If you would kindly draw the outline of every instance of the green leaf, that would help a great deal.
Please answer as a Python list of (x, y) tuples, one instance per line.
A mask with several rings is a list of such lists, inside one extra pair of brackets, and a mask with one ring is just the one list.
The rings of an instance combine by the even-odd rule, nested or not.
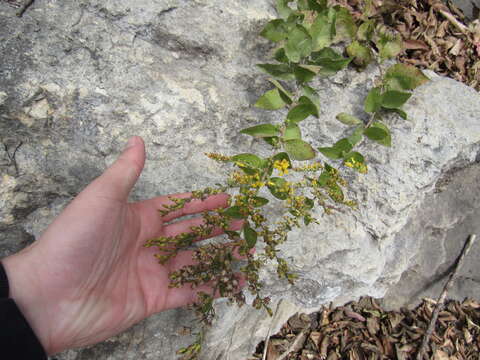
[(288, 197), (288, 194), (285, 190), (287, 181), (282, 178), (276, 177), (271, 177), (267, 183), (267, 186), (273, 196), (279, 199), (284, 200)]
[(366, 136), (370, 139), (375, 141), (380, 142), (384, 140), (388, 137), (388, 133), (382, 129), (375, 127), (372, 127), (365, 129), (364, 134)]
[(333, 146), (335, 149), (339, 150), (342, 155), (342, 157), (344, 153), (348, 153), (353, 147), (352, 145), (347, 138), (343, 138), (335, 143)]
[(355, 22), (349, 10), (345, 8), (338, 6), (333, 7), (336, 11), (336, 22), (335, 26), (336, 30), (336, 35), (334, 39), (334, 43), (346, 40), (353, 39), (357, 31), (357, 26), (356, 28)]
[(270, 137), (279, 135), (279, 131), (278, 131), (277, 127), (271, 124), (260, 124), (262, 125), (258, 125), (241, 130), (240, 133), (256, 137)]
[(276, 0), (276, 9), (278, 13), (283, 19), (287, 19), (292, 13), (293, 11), (288, 5), (288, 3), (292, 2), (292, 0)]
[(399, 40), (394, 40), (396, 41), (390, 41), (383, 44), (379, 47), (379, 55), (381, 59), (388, 59), (396, 57), (403, 49), (403, 41)]
[(284, 141), (292, 140), (297, 139), (301, 139), (301, 131), (297, 124), (290, 123), (286, 126), (283, 138)]
[(381, 89), (380, 87), (376, 87), (371, 89), (367, 96), (365, 100), (364, 106), (364, 110), (369, 113), (376, 112), (379, 110), (382, 105), (382, 98)]
[(288, 104), (290, 104), (293, 102), (292, 97), (293, 99), (293, 95), (282, 86), (280, 82), (274, 79), (267, 79), (275, 86), (276, 86), (279, 91), (281, 97), (283, 101), (284, 101)]
[(285, 152), (282, 152), (275, 154), (272, 158), (273, 161), (279, 161), (286, 160), (288, 161), (290, 165), (289, 168), (291, 168), (291, 162), (289, 157), (287, 153)]
[(285, 45), (285, 53), (288, 58), (291, 62), (298, 63), (303, 58), (309, 56), (312, 50), (312, 38), (304, 27), (300, 25), (296, 25), (296, 26), (288, 35), (288, 39)]
[(367, 20), (360, 25), (357, 31), (357, 32), (356, 36), (358, 40), (363, 41), (371, 41), (373, 36), (375, 25), (373, 21), (374, 20)]
[(330, 11), (319, 14), (310, 28), (310, 33), (312, 37), (312, 47), (313, 51), (318, 51), (325, 47), (330, 45), (335, 35), (335, 30), (336, 12), (331, 8)]
[(323, 147), (318, 149), (322, 154), (331, 159), (338, 159), (343, 158), (344, 154), (350, 152), (353, 147), (353, 145), (352, 144), (348, 138), (343, 138), (335, 143), (332, 147)]
[(327, 164), (326, 163), (326, 168), (320, 175), (318, 179), (318, 182), (321, 187), (325, 187), (333, 178), (331, 173), (328, 171), (327, 166), (330, 168), (332, 168)]
[(297, 79), (299, 83), (305, 83), (310, 81), (316, 76), (316, 72), (312, 71), (312, 70), (307, 68), (307, 66), (303, 65), (299, 66), (295, 66), (294, 75), (295, 79)]
[(302, 88), (303, 95), (299, 100), (300, 103), (305, 104), (310, 103), (314, 105), (316, 109), (316, 114), (312, 114), (318, 118), (320, 110), (320, 103), (318, 93), (312, 88), (307, 85), (303, 85)]
[(326, 7), (326, 3), (327, 2), (323, 1), (320, 3), (315, 0), (297, 0), (299, 10), (311, 10), (319, 12), (324, 10)]
[(357, 41), (353, 41), (350, 45), (347, 46), (346, 50), (348, 55), (354, 58), (353, 60), (354, 64), (364, 69), (368, 64), (372, 62), (373, 58), (372, 52), (370, 48), (361, 44)]
[(407, 116), (408, 117), (406, 112), (401, 109), (392, 109), (390, 110), (396, 113), (405, 120), (407, 120)]
[(326, 47), (317, 52), (312, 54), (312, 61), (313, 63), (322, 67), (322, 73), (327, 75), (338, 71), (344, 68), (349, 64), (352, 59), (350, 58), (345, 58), (338, 53), (334, 50), (332, 48)]
[(264, 72), (276, 78), (284, 80), (291, 80), (295, 79), (295, 76), (290, 66), (289, 66), (285, 64), (257, 64), (257, 67), (260, 69)]
[(392, 90), (385, 92), (382, 96), (382, 101), (381, 106), (388, 109), (395, 109), (400, 107), (411, 97), (411, 93), (404, 92), (393, 90)]
[(248, 248), (250, 249), (254, 247), (255, 247), (257, 240), (257, 232), (253, 229), (247, 224), (244, 228), (244, 235)]
[(304, 209), (311, 210), (314, 206), (314, 201), (311, 199), (307, 197), (306, 199), (305, 197), (304, 205)]
[(232, 218), (238, 219), (242, 219), (246, 217), (241, 213), (241, 207), (239, 206), (232, 206), (224, 211), (223, 214)]
[(269, 201), (268, 199), (261, 197), (256, 196), (254, 197), (253, 198), (254, 202), (254, 206), (257, 207), (261, 207), (267, 204)]
[(315, 0), (297, 0), (297, 8), (304, 11), (309, 10), (317, 11), (318, 12), (323, 11), (326, 7), (326, 3), (325, 1), (321, 1), (320, 3)]
[(328, 174), (330, 173), (323, 171), (325, 172), (322, 172), (318, 179), (318, 183), (321, 187), (325, 187), (330, 179), (332, 178), (331, 174)]
[(284, 146), (286, 151), (290, 156), (292, 158), (296, 160), (307, 160), (311, 159), (315, 157), (315, 152), (311, 145), (304, 141), (299, 139), (295, 139), (293, 140), (289, 140), (284, 142)]
[(286, 104), (278, 89), (273, 89), (268, 91), (258, 99), (254, 106), (260, 108), (268, 110), (276, 110), (284, 107)]
[(416, 67), (411, 65), (403, 64), (396, 64), (390, 67), (389, 67), (384, 77), (384, 82), (388, 89), (393, 90), (412, 90), (430, 80), (429, 78), (423, 74), (423, 72)]
[(336, 183), (329, 183), (327, 189), (327, 191), (329, 195), (332, 200), (338, 203), (341, 203), (344, 199), (344, 195), (342, 190), (340, 186)]
[(370, 128), (365, 129), (364, 134), (369, 138), (381, 144), (382, 145), (389, 147), (391, 146), (391, 134), (387, 126), (384, 124), (380, 122), (373, 122)]
[(279, 137), (273, 136), (275, 137), (266, 137), (262, 138), (265, 142), (274, 147), (276, 147), (278, 145), (279, 141)]
[(350, 152), (350, 153), (344, 155), (344, 165), (345, 165), (354, 169), (363, 174), (367, 172), (367, 165), (366, 167), (364, 156), (357, 152)]
[(295, 29), (297, 25), (302, 23), (305, 17), (304, 13), (303, 13), (299, 11), (293, 11), (288, 17), (286, 20), (287, 27), (288, 29), (288, 33), (289, 33)]
[(265, 164), (265, 160), (253, 154), (247, 153), (243, 153), (231, 157), (231, 161), (237, 163), (238, 166), (243, 167), (259, 168), (263, 168)]
[(360, 126), (358, 126), (351, 135), (347, 138), (353, 147), (354, 146), (360, 142), (363, 138), (363, 136), (364, 126), (362, 125)]
[(355, 125), (360, 124), (363, 122), (361, 120), (354, 116), (343, 112), (338, 114), (337, 113), (336, 119), (342, 123), (346, 125)]
[(309, 10), (308, 4), (307, 0), (296, 0), (297, 5), (297, 9), (302, 11)]
[(269, 22), (260, 33), (261, 36), (273, 42), (278, 42), (287, 38), (287, 28), (284, 20), (280, 19), (276, 19)]
[(285, 49), (283, 48), (279, 48), (274, 54), (274, 59), (279, 62), (284, 63), (289, 63), (289, 59), (286, 57), (285, 53)]
[(345, 160), (349, 160), (353, 159), (358, 162), (363, 163), (365, 162), (364, 156), (357, 152), (351, 152), (347, 154), (345, 154), (344, 158)]
[(315, 106), (308, 98), (304, 97), (302, 97), (310, 102), (308, 103), (301, 103), (290, 110), (287, 115), (287, 120), (293, 123), (298, 123), (300, 122), (309, 116), (312, 115), (316, 116), (317, 112), (317, 110)]
[(379, 55), (381, 60), (393, 58), (397, 56), (403, 49), (403, 42), (401, 37), (402, 36), (398, 35), (393, 38), (386, 36), (381, 36), (375, 42), (379, 51)]
[(342, 154), (341, 150), (334, 147), (320, 147), (322, 148), (318, 148), (319, 152), (320, 152), (325, 156), (328, 158), (335, 160), (342, 158)]

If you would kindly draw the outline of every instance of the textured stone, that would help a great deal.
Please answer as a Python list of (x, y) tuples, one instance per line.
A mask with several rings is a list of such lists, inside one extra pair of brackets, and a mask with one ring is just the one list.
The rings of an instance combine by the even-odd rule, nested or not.
[(480, 163), (470, 167), (461, 169), (454, 169), (451, 173), (447, 173), (437, 184), (436, 190), (425, 198), (420, 208), (413, 212), (408, 223), (395, 241), (410, 250), (409, 266), (403, 273), (399, 283), (388, 291), (383, 301), (388, 308), (417, 305), (423, 297), (437, 298), (441, 292), (469, 234), (477, 234), (477, 240), (466, 258), (464, 264), (460, 269), (448, 296), (461, 301), (467, 297), (478, 299), (480, 295), (480, 264), (478, 260), (480, 255), (480, 246), (478, 242), (478, 234), (480, 234), (480, 224), (478, 220), (480, 213)]
[(454, 0), (453, 3), (462, 10), (465, 15), (470, 19), (474, 20), (474, 19), (478, 18), (479, 14), (480, 6), (480, 0)]
[[(281, 113), (269, 113), (253, 108), (251, 104), (269, 87), (265, 78), (256, 71), (254, 65), (265, 60), (271, 46), (257, 35), (263, 24), (275, 15), (271, 3), (266, 1), (210, 0), (106, 1), (86, 0), (73, 2), (37, 1), (20, 20), (13, 15), (16, 10), (0, 2), (0, 27), (2, 31), (0, 75), (0, 137), (5, 146), (0, 149), (1, 178), (0, 201), (0, 252), (5, 255), (18, 250), (40, 234), (63, 206), (115, 159), (130, 136), (136, 134), (145, 138), (148, 155), (146, 167), (131, 197), (136, 199), (199, 188), (221, 181), (227, 169), (207, 159), (202, 152), (216, 151), (226, 153), (253, 151), (267, 155), (267, 147), (238, 133), (239, 129), (272, 119), (281, 120)], [(418, 89), (406, 106), (410, 121), (392, 117), (387, 120), (392, 128), (393, 148), (383, 148), (367, 142), (359, 147), (366, 156), (371, 170), (365, 177), (346, 171), (351, 184), (350, 197), (362, 203), (358, 211), (346, 210), (331, 216), (321, 216), (321, 225), (295, 232), (281, 250), (301, 277), (294, 287), (277, 280), (273, 267), (267, 268), (262, 274), (275, 309), (277, 301), (283, 299), (274, 320), (248, 307), (229, 307), (221, 299), (217, 305), (218, 319), (214, 328), (207, 334), (203, 359), (244, 359), (266, 335), (269, 329), (276, 331), (284, 320), (298, 310), (313, 310), (325, 302), (350, 300), (361, 295), (381, 296), (397, 282), (421, 248), (400, 236), (423, 206), (423, 199), (451, 169), (474, 163), (480, 146), (480, 97), (474, 90), (454, 81), (433, 76), (434, 80)], [(174, 350), (192, 340), (192, 336), (179, 336), (185, 326), (196, 330), (191, 313), (185, 310), (175, 310), (153, 316), (129, 331), (90, 349), (73, 350), (61, 355), (60, 359), (174, 359)], [(300, 125), (314, 146), (330, 145), (346, 132), (345, 127), (333, 119), (338, 112), (347, 111), (362, 117), (362, 102), (377, 72), (373, 67), (362, 73), (346, 70), (327, 80), (319, 80), (312, 85), (319, 90), (322, 100), (321, 120), (308, 119)], [(274, 217), (279, 211), (272, 207), (271, 212)]]

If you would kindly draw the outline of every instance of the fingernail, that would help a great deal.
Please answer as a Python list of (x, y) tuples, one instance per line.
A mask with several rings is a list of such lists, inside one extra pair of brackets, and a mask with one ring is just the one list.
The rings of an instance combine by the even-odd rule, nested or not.
[(126, 149), (130, 148), (136, 145), (138, 141), (137, 142), (137, 137), (135, 136), (133, 137), (131, 137), (128, 141), (126, 147)]

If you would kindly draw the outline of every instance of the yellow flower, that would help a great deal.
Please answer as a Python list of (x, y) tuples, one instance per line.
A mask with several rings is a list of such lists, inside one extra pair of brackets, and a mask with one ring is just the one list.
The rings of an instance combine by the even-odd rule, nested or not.
[(313, 162), (315, 163), (308, 164), (298, 167), (294, 168), (295, 171), (302, 171), (307, 172), (312, 171), (316, 171), (320, 169), (323, 169), (324, 166), (319, 162)]
[(265, 182), (258, 181), (250, 185), (253, 187), (256, 188), (260, 188), (264, 186), (265, 184)]
[(205, 153), (205, 155), (211, 159), (218, 161), (224, 162), (229, 161), (230, 161), (231, 157), (216, 153)]
[(363, 174), (367, 173), (367, 166), (363, 163), (357, 161), (353, 158), (352, 158), (345, 162), (345, 166), (356, 169), (359, 172)]
[(288, 160), (284, 159), (282, 160), (276, 160), (273, 165), (273, 167), (279, 171), (281, 177), (282, 176), (288, 174), (288, 169), (290, 166), (290, 164)]

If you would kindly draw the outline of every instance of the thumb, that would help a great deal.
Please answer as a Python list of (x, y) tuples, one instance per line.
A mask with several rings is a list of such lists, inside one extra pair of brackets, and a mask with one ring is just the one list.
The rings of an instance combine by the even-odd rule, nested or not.
[(143, 169), (145, 161), (145, 146), (141, 137), (135, 136), (130, 138), (125, 149), (116, 161), (98, 178), (90, 185), (87, 189), (93, 192), (98, 196), (102, 196), (121, 201), (126, 201), (130, 192), (137, 181)]

